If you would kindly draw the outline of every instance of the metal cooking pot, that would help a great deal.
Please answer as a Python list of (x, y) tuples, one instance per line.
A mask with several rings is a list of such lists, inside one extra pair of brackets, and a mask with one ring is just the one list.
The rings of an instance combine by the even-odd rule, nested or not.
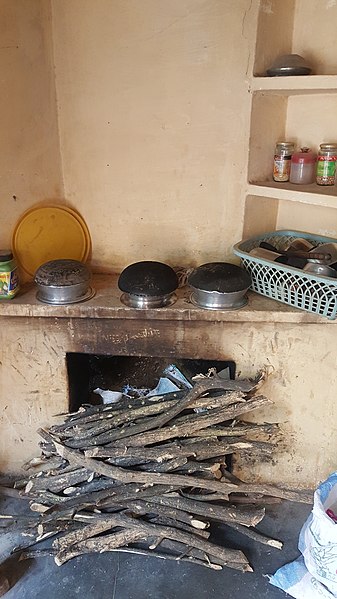
[(90, 299), (94, 295), (94, 291), (90, 286), (91, 274), (87, 266), (79, 261), (67, 259), (49, 261), (40, 266), (35, 275), (34, 280), (38, 288), (37, 299), (42, 302), (55, 305), (62, 305), (80, 302)]
[(178, 286), (178, 277), (172, 268), (166, 264), (154, 261), (141, 261), (130, 265), (124, 269), (120, 275), (118, 282), (119, 289), (123, 292), (121, 299), (122, 303), (130, 307), (139, 309), (160, 308), (172, 305), (176, 299), (175, 291)]
[(238, 266), (228, 263), (219, 262), (217, 263), (207, 263), (195, 269), (188, 279), (188, 282), (192, 290), (191, 298), (191, 302), (199, 307), (212, 310), (229, 310), (238, 309), (244, 306), (247, 302), (246, 293), (251, 284), (251, 277), (246, 271)]

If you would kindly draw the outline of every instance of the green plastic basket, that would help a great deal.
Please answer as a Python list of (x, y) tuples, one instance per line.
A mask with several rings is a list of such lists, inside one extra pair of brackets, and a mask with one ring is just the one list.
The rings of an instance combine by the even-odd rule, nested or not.
[(268, 242), (280, 250), (284, 249), (288, 243), (300, 237), (309, 240), (315, 247), (322, 243), (337, 243), (337, 239), (295, 231), (274, 231), (239, 242), (233, 247), (234, 254), (240, 257), (243, 267), (251, 274), (252, 280), (251, 289), (262, 295), (303, 310), (326, 317), (332, 320), (336, 319), (337, 307), (337, 279), (314, 275), (297, 268), (287, 266), (252, 256), (248, 253), (253, 249), (259, 246), (262, 241)]

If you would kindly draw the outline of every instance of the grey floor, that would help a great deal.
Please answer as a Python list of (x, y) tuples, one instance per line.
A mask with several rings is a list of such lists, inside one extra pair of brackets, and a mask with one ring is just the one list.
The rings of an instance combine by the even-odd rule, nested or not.
[[(74, 559), (58, 568), (51, 557), (32, 560), (18, 561), (18, 553), (8, 557), (13, 546), (18, 540), (11, 535), (2, 535), (0, 550), (0, 557), (12, 587), (5, 595), (6, 599), (204, 599), (280, 599), (287, 595), (269, 584), (267, 575), (273, 573), (280, 566), (297, 557), (298, 553), (297, 546), (298, 533), (312, 507), (299, 504), (285, 502), (267, 509), (267, 515), (258, 528), (270, 535), (283, 541), (285, 545), (282, 551), (248, 541), (245, 537), (233, 532), (225, 526), (220, 525), (215, 528), (212, 537), (214, 541), (225, 546), (236, 547), (244, 550), (254, 569), (254, 573), (242, 574), (226, 568), (219, 572), (188, 564), (117, 553), (85, 556)], [(2, 504), (2, 513), (16, 513), (24, 511), (26, 503), (6, 499)]]

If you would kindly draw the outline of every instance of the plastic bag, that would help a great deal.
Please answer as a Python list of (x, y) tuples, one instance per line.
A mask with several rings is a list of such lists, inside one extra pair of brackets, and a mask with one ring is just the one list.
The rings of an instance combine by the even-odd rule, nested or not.
[(283, 590), (296, 599), (335, 599), (335, 595), (332, 593), (313, 576), (310, 574), (305, 565), (303, 555), (296, 560), (282, 567), (270, 578), (269, 582), (273, 585)]
[(283, 589), (292, 596), (301, 599), (318, 599), (322, 597), (337, 598), (337, 524), (327, 513), (327, 509), (337, 514), (337, 471), (324, 481), (315, 492), (313, 510), (302, 528), (299, 539), (299, 548), (303, 557), (277, 571), (275, 575), (270, 579), (271, 584)]

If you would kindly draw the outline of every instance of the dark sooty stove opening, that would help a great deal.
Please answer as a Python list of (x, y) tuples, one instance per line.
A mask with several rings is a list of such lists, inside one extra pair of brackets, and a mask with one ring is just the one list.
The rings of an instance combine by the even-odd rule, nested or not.
[(73, 412), (78, 410), (81, 405), (86, 404), (96, 405), (102, 403), (102, 397), (93, 391), (98, 388), (105, 390), (120, 391), (127, 385), (138, 388), (154, 389), (157, 385), (164, 369), (172, 363), (181, 371), (189, 382), (193, 376), (201, 373), (206, 374), (210, 368), (215, 368), (219, 372), (228, 368), (228, 378), (235, 379), (236, 363), (232, 361), (174, 359), (165, 357), (117, 356), (109, 356), (75, 353), (68, 353), (66, 356), (69, 386), (69, 411)]

